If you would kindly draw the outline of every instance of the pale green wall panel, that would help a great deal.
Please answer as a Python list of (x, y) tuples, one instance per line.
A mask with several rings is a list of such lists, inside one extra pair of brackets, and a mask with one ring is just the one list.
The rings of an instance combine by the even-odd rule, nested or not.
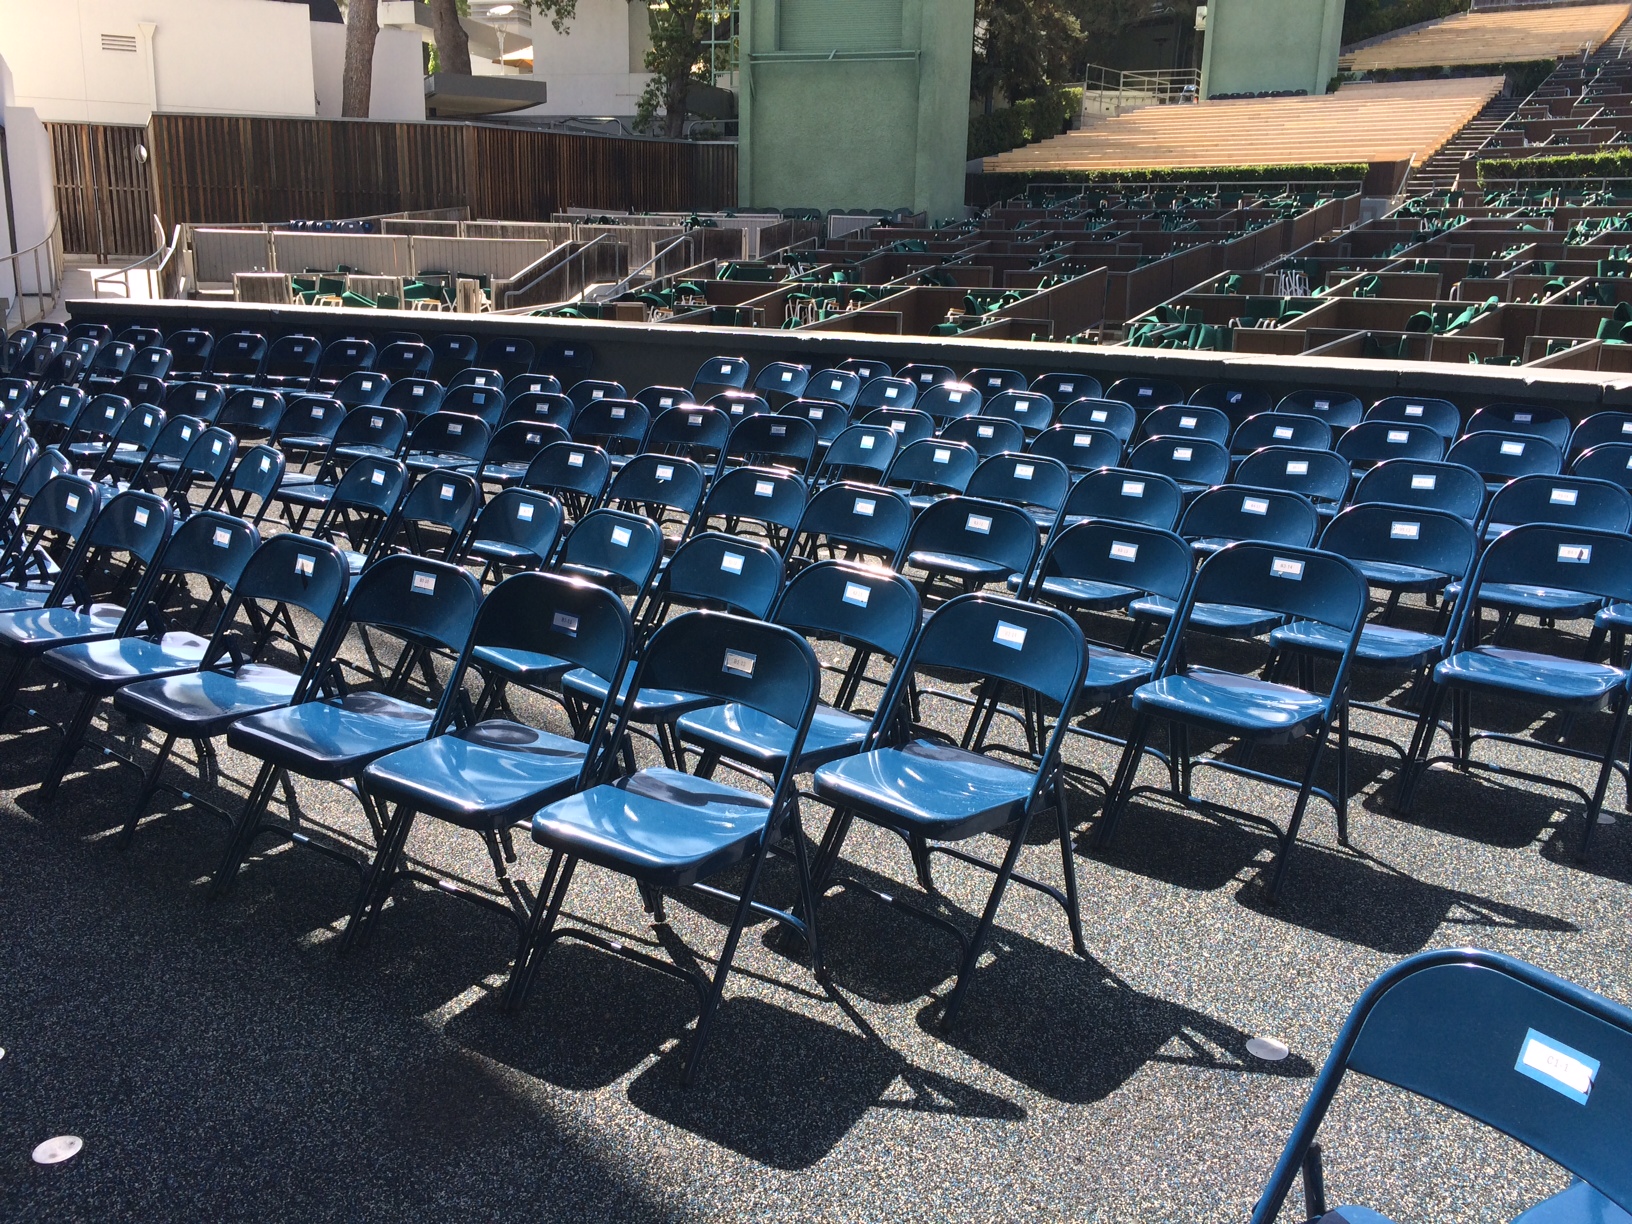
[(1331, 78), (1336, 75), (1345, 0), (1209, 0), (1203, 58), (1203, 96), (1302, 89), (1312, 94), (1324, 93)]

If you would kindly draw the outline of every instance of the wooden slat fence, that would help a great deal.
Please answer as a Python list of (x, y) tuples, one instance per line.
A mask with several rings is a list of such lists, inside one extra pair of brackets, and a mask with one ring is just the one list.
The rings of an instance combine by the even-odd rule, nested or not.
[(56, 183), (55, 196), (65, 252), (94, 255), (104, 261), (116, 256), (136, 256), (152, 252), (158, 244), (151, 219), (155, 211), (148, 168), (138, 156), (146, 134), (142, 127), (66, 123), (48, 123)]

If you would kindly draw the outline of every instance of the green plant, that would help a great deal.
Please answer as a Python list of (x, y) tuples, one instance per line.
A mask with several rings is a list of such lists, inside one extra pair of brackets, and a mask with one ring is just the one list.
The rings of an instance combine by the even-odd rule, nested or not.
[(636, 126), (644, 131), (653, 129), (659, 109), (664, 113), (663, 134), (675, 138), (683, 136), (687, 110), (687, 97), (692, 81), (708, 81), (707, 66), (703, 62), (704, 37), (715, 24), (729, 19), (732, 9), (730, 0), (647, 0), (652, 47), (645, 52), (644, 67), (652, 74), (637, 104)]
[(1481, 158), (1477, 163), (1478, 182), (1482, 185), (1491, 180), (1560, 180), (1632, 177), (1632, 147), (1529, 158)]
[(972, 159), (991, 155), (1060, 134), (1071, 120), (1081, 113), (1083, 90), (1079, 87), (1069, 87), (1051, 91), (990, 113), (971, 117), (969, 124), (967, 157)]

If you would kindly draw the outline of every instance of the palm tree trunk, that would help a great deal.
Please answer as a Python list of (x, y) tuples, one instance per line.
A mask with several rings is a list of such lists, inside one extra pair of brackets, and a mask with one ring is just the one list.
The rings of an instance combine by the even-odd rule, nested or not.
[(433, 34), (437, 50), (439, 72), (466, 75), (472, 73), (468, 37), (459, 21), (456, 0), (430, 0), (433, 20)]
[(350, 0), (346, 34), (346, 45), (343, 78), (342, 116), (368, 119), (370, 111), (373, 58), (378, 29), (377, 0)]

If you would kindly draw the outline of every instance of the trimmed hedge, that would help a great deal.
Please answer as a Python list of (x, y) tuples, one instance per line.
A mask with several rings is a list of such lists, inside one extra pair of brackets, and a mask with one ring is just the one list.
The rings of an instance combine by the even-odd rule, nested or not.
[(984, 115), (972, 116), (969, 121), (967, 159), (994, 155), (1060, 134), (1081, 114), (1083, 94), (1081, 86), (1055, 90)]
[(1632, 177), (1632, 148), (1529, 158), (1482, 158), (1477, 161), (1477, 174), (1480, 185), (1489, 180), (1560, 180)]

